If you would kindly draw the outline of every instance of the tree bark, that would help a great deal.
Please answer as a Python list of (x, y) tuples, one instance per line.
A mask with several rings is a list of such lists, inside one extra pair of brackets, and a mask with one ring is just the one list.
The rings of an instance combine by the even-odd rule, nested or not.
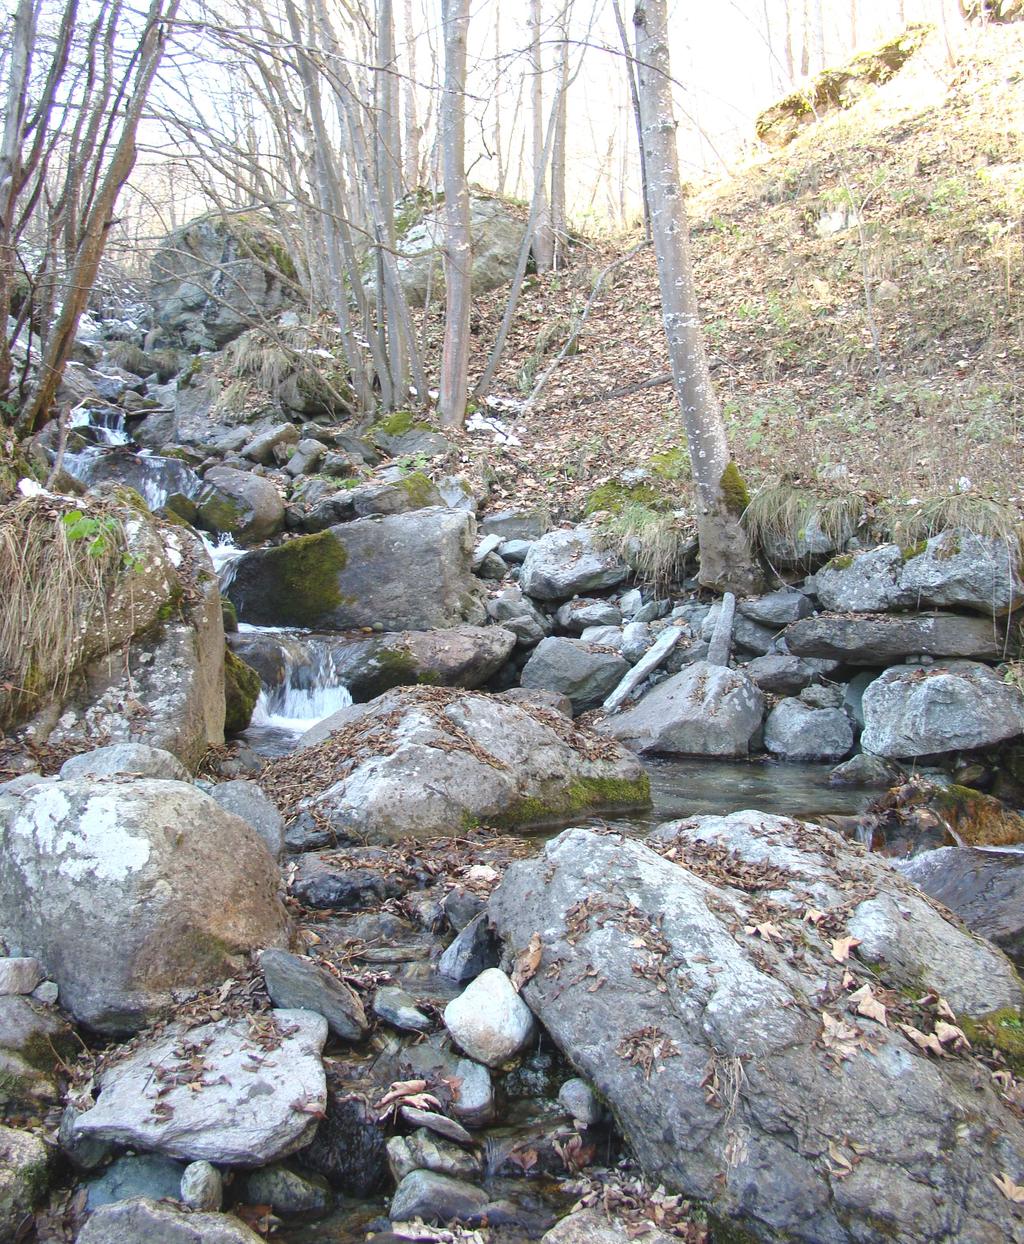
[(470, 0), (443, 0), (445, 78), (439, 122), (445, 197), (446, 232), (444, 262), (446, 289), (446, 310), (439, 399), (440, 420), (443, 426), (461, 427), (465, 421), (467, 401), (472, 252), (469, 195), (465, 167), (465, 86)]
[(546, 185), (546, 158), (544, 136), (543, 70), (541, 48), (541, 0), (530, 0), (530, 16), (532, 77), (531, 90), (532, 162), (533, 181), (535, 185), (540, 181), (541, 189), (540, 205), (532, 243), (533, 256), (538, 271), (547, 271), (553, 266), (554, 248), (550, 203)]
[(663, 317), (674, 384), (686, 432), (696, 492), (701, 584), (719, 591), (754, 592), (764, 580), (739, 517), (744, 504), (742, 480), (730, 456), (721, 410), (712, 384), (700, 326), (690, 252), (688, 226), (680, 181), (667, 28), (667, 0), (638, 0), (634, 14), (639, 97), (649, 182), (652, 234), (658, 267)]

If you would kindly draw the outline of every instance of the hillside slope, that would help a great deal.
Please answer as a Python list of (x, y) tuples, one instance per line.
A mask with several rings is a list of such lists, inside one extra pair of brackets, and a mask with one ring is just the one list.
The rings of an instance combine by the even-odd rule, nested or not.
[[(958, 486), (1019, 506), (1021, 459), (1019, 381), (1024, 371), (1024, 268), (1024, 27), (998, 26), (979, 31), (956, 67), (950, 70), (935, 35), (894, 79), (849, 109), (810, 126), (783, 152), (753, 162), (728, 181), (692, 195), (693, 247), (708, 346), (738, 461), (752, 484), (784, 476), (797, 482), (846, 481), (876, 499), (941, 495)], [(670, 386), (660, 382), (623, 396), (603, 396), (662, 377), (667, 369), (653, 256), (648, 247), (621, 263), (591, 314), (575, 354), (563, 362), (538, 404), (519, 419), (521, 445), (494, 451), (499, 493), (526, 498), (553, 493), (564, 514), (579, 512), (594, 488), (681, 442)], [(534, 281), (523, 300), (496, 393), (522, 397), (524, 370), (542, 370), (553, 354), (538, 356), (538, 341), (551, 332), (557, 349), (569, 320), (583, 308), (596, 274), (639, 241), (628, 237), (613, 245), (582, 242), (567, 273)], [(480, 344), (490, 340), (503, 304), (497, 294), (477, 304)]]

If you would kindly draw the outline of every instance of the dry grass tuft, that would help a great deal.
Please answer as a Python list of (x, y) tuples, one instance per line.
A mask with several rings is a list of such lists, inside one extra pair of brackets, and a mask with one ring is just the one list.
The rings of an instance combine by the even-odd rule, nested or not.
[(64, 696), (84, 653), (85, 629), (92, 619), (103, 616), (109, 595), (126, 567), (126, 548), (123, 527), (113, 515), (83, 516), (71, 501), (50, 497), (22, 499), (0, 508), (0, 580), (5, 586), (0, 613), (0, 727), (8, 726), (50, 698)]
[(809, 529), (820, 530), (838, 547), (854, 534), (861, 522), (866, 508), (866, 497), (853, 490), (843, 490), (828, 494), (821, 494), (783, 482), (762, 487), (751, 499), (741, 518), (754, 544), (763, 549), (777, 542), (796, 546)]
[(996, 539), (1011, 547), (1022, 544), (1024, 529), (1013, 507), (997, 500), (966, 492), (954, 492), (949, 495), (918, 501), (901, 508), (894, 505), (886, 508), (881, 517), (883, 533), (900, 545), (910, 545), (947, 531), (968, 531), (980, 537)]
[(638, 579), (658, 590), (667, 590), (681, 583), (686, 573), (686, 564), (694, 550), (694, 531), (687, 528), (677, 516), (656, 511), (641, 503), (632, 502), (624, 505), (620, 512), (609, 516), (598, 528), (597, 543), (604, 548), (615, 550), (632, 569)]

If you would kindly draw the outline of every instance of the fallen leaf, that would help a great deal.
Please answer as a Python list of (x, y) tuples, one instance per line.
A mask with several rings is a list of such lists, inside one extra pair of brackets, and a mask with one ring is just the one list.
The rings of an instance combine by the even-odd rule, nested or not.
[(756, 925), (746, 926), (745, 931), (748, 935), (756, 935), (767, 941), (782, 941), (782, 934), (778, 926), (770, 922), (764, 922)]
[(539, 933), (533, 933), (526, 948), (518, 957), (511, 976), (511, 982), (515, 990), (519, 992), (523, 986), (531, 980), (536, 973), (540, 965), (543, 952)]
[(971, 1045), (961, 1027), (939, 1020), (935, 1023), (935, 1034), (941, 1045), (952, 1044), (954, 1049), (970, 1049)]
[(861, 944), (861, 939), (850, 937), (833, 939), (831, 945), (831, 955), (836, 962), (843, 963), (848, 961), (852, 949)]
[(804, 913), (803, 918), (804, 921), (816, 926), (822, 922), (826, 917), (826, 913), (813, 908), (807, 908)]
[(859, 989), (850, 995), (850, 1001), (856, 1003), (857, 1014), (874, 1020), (887, 1028), (886, 1009), (884, 1005), (873, 993), (869, 984), (865, 984)]
[(832, 1175), (837, 1178), (844, 1178), (853, 1172), (853, 1164), (834, 1141), (830, 1140), (828, 1144), (829, 1157), (833, 1165)]
[(1000, 1176), (992, 1175), (993, 1181), (1007, 1199), (1016, 1204), (1024, 1204), (1024, 1186), (1018, 1185), (1003, 1172)]
[(897, 1027), (912, 1043), (924, 1052), (928, 1052), (940, 1057), (945, 1057), (945, 1052), (936, 1035), (923, 1033), (912, 1025), (900, 1022)]

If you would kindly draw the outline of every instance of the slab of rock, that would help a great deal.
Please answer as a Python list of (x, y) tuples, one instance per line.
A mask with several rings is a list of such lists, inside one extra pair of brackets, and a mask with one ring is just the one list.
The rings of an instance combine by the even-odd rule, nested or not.
[(245, 1199), (249, 1204), (268, 1204), (278, 1215), (320, 1217), (328, 1213), (334, 1200), (330, 1186), (322, 1176), (306, 1174), (295, 1170), (285, 1164), (275, 1164), (249, 1173), (244, 1178), (242, 1186)]
[(235, 576), (227, 592), (242, 622), (333, 630), (378, 625), (387, 630), (423, 630), (457, 625), (476, 616), (479, 611), (470, 563), (474, 541), (474, 518), (467, 512), (436, 508), (378, 518), (361, 519), (247, 554), (235, 562)]
[(32, 1134), (0, 1125), (0, 1239), (13, 1241), (17, 1237), (46, 1191), (49, 1171), (49, 1155), (42, 1141)]
[(396, 1183), (416, 1169), (429, 1170), (456, 1178), (471, 1178), (480, 1173), (480, 1161), (456, 1145), (440, 1140), (425, 1129), (420, 1129), (408, 1136), (395, 1136), (389, 1139), (387, 1146), (389, 1166)]
[(584, 597), (580, 597), (567, 602), (558, 609), (556, 616), (558, 624), (565, 630), (572, 634), (579, 635), (588, 627), (601, 626), (618, 626), (622, 621), (622, 615), (619, 609), (609, 601)]
[(802, 618), (809, 616), (813, 611), (812, 602), (805, 593), (791, 589), (783, 589), (763, 596), (744, 599), (737, 602), (737, 611), (742, 615), (764, 626), (777, 629)]
[(593, 529), (584, 526), (552, 531), (535, 541), (522, 565), (520, 584), (523, 591), (538, 600), (562, 601), (579, 594), (616, 585), (626, 578), (628, 567), (613, 551), (600, 549), (595, 543)]
[(629, 671), (629, 664), (619, 655), (582, 640), (551, 636), (542, 640), (533, 651), (522, 672), (520, 685), (532, 689), (543, 689), (567, 696), (577, 714), (600, 705)]
[(762, 692), (743, 672), (699, 661), (657, 685), (628, 710), (601, 723), (600, 728), (642, 755), (651, 752), (674, 754), (739, 756), (748, 754), (762, 722), (764, 703)]
[(392, 1199), (389, 1215), (393, 1222), (408, 1222), (416, 1219), (441, 1224), (457, 1220), (466, 1221), (478, 1217), (488, 1201), (488, 1196), (481, 1188), (433, 1171), (420, 1169), (410, 1172), (399, 1184)]
[(995, 943), (1020, 966), (1024, 966), (1024, 854), (1017, 852), (951, 847), (921, 853), (908, 860), (896, 861), (895, 865), (907, 878), (960, 917), (968, 927)]
[(365, 1035), (368, 1025), (361, 1001), (352, 989), (315, 962), (281, 949), (271, 949), (263, 952), (259, 958), (270, 1000), (279, 1008), (311, 1011), (324, 1017), (330, 1030), (335, 1036), (348, 1041), (358, 1041)]
[(284, 520), (284, 502), (270, 479), (248, 472), (221, 466), (210, 469), (204, 477), (204, 488), (197, 501), (199, 519), (203, 527), (217, 534), (229, 534), (240, 544), (256, 544), (282, 531)]
[(862, 702), (864, 719), (863, 750), (888, 758), (906, 758), (986, 747), (1024, 733), (1024, 695), (987, 666), (967, 661), (950, 661), (930, 666), (893, 666), (866, 687)]
[(764, 725), (764, 743), (767, 751), (788, 761), (837, 761), (848, 755), (854, 744), (854, 732), (849, 717), (841, 708), (809, 706), (799, 699), (789, 698), (780, 701), (769, 713)]
[[(260, 1166), (298, 1150), (311, 1140), (326, 1104), (326, 1082), (320, 1054), (327, 1035), (327, 1023), (321, 1016), (303, 1010), (276, 1010), (253, 1029), (245, 1019), (222, 1020), (191, 1029), (174, 1026), (102, 1073), (98, 1104), (78, 1116), (73, 1125), (77, 1136), (102, 1139), (174, 1157), (247, 1167)], [(154, 1074), (154, 1066), (168, 1069), (164, 1074)]]
[(86, 1208), (92, 1212), (104, 1205), (139, 1197), (147, 1197), (152, 1200), (179, 1199), (182, 1177), (186, 1167), (180, 1162), (154, 1154), (124, 1155), (116, 1159), (100, 1175), (86, 1182)]
[(779, 695), (796, 695), (817, 679), (818, 673), (814, 667), (798, 657), (779, 653), (763, 655), (743, 665), (743, 671), (762, 691)]
[(381, 1019), (399, 1029), (410, 1031), (428, 1031), (433, 1027), (433, 1023), (429, 1017), (417, 1008), (414, 998), (404, 990), (393, 986), (383, 986), (376, 991), (373, 1004), (373, 1010)]
[(533, 1037), (535, 1028), (532, 1014), (505, 974), (495, 967), (485, 971), (461, 994), (450, 1002), (444, 1012), (444, 1022), (456, 1043), (473, 1059), (490, 1067), (499, 1067), (517, 1054)]
[(404, 1104), (400, 1109), (400, 1116), (403, 1121), (415, 1127), (431, 1132), (462, 1145), (471, 1146), (474, 1140), (461, 1124), (445, 1115), (432, 1111), (428, 1111)]
[(836, 617), (821, 615), (795, 622), (785, 632), (786, 646), (796, 655), (835, 659), (847, 664), (880, 667), (900, 661), (911, 655), (925, 655), (995, 661), (1005, 659), (1006, 637), (991, 620), (948, 613), (907, 615), (882, 615), (866, 617)]
[(904, 567), (903, 553), (897, 545), (883, 545), (866, 551), (840, 555), (825, 566), (813, 577), (814, 590), (823, 608), (837, 613), (878, 612), (908, 607), (913, 604), (913, 595), (902, 587), (900, 582)]
[[(638, 761), (621, 747), (575, 726), (556, 712), (470, 692), (419, 688), (390, 691), (367, 705), (354, 706), (324, 720), (304, 735), (294, 756), (275, 762), (265, 781), (273, 794), (274, 782), (292, 771), (315, 774), (319, 788), (300, 799), (293, 835), (319, 832), (313, 816), (324, 818), (335, 831), (379, 841), (409, 835), (429, 837), (460, 832), (470, 824), (521, 825), (548, 823), (586, 809), (645, 806), (649, 799), (649, 781)], [(345, 728), (346, 746), (339, 751), (330, 735)]]
[(538, 508), (514, 508), (489, 512), (480, 520), (480, 529), (483, 536), (494, 533), (500, 534), (505, 541), (516, 539), (527, 541), (539, 539), (547, 530), (550, 524), (550, 516), (546, 509)]
[(481, 912), (462, 929), (454, 940), (445, 950), (438, 961), (438, 972), (446, 978), (460, 984), (476, 977), (487, 968), (498, 966), (499, 956), (498, 946), (488, 926), (485, 913)]
[(191, 775), (176, 756), (165, 750), (130, 741), (106, 746), (76, 755), (67, 760), (59, 771), (59, 777), (64, 780), (122, 775), (190, 781)]
[(0, 854), (0, 934), (11, 948), (38, 958), (58, 985), (62, 1004), (80, 1021), (99, 1032), (115, 1034), (134, 1031), (171, 1002), (173, 991), (216, 984), (239, 971), (238, 956), (282, 941), (288, 922), (277, 892), (281, 877), (259, 835), (192, 785), (155, 779), (90, 781), (85, 779), (31, 788), (3, 824), (4, 851)]
[(652, 1229), (638, 1233), (638, 1225), (607, 1215), (601, 1208), (585, 1208), (573, 1212), (564, 1217), (541, 1237), (541, 1244), (671, 1244), (677, 1237)]
[(38, 960), (33, 958), (0, 957), (0, 996), (31, 994), (44, 978), (44, 974)]
[(145, 1198), (137, 1198), (103, 1206), (92, 1214), (77, 1236), (76, 1244), (260, 1244), (262, 1238), (233, 1216), (213, 1213), (193, 1213), (177, 1207)]
[[(876, 990), (935, 990), (959, 1014), (977, 1015), (1021, 1003), (1021, 985), (1001, 952), (950, 923), (893, 869), (829, 831), (758, 812), (672, 823), (651, 836), (662, 855), (638, 842), (581, 829), (565, 830), (536, 857), (513, 864), (490, 901), (490, 914), (514, 956), (540, 932), (544, 958), (522, 993), (560, 1048), (609, 1104), (649, 1179), (707, 1204), (710, 1213), (754, 1237), (854, 1244), (890, 1235), (912, 1244), (942, 1239), (992, 1242), (1016, 1236), (1017, 1210), (992, 1182), (1006, 1173), (1018, 1184), (1024, 1176), (1024, 1130), (970, 1057), (932, 1058), (892, 1023), (884, 1025), (857, 1008)], [(803, 918), (808, 906), (836, 917), (822, 934)], [(861, 938), (842, 964), (833, 953), (833, 937)], [(924, 1011), (917, 1026), (931, 1032), (936, 1015)], [(774, 904), (768, 927), (758, 928), (767, 901)], [(842, 988), (846, 971), (860, 991)], [(593, 973), (605, 983), (591, 993)]]
[(443, 506), (444, 502), (436, 486), (423, 472), (417, 471), (390, 482), (386, 481), (368, 482), (350, 490), (354, 510), (357, 517), (404, 513), (428, 507)]

